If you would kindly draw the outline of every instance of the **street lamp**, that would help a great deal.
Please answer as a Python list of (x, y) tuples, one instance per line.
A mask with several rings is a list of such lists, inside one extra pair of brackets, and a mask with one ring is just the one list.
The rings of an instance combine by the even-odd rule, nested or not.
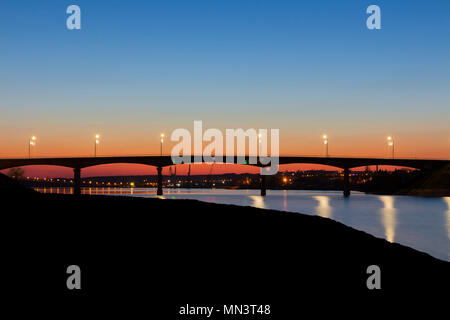
[(259, 157), (261, 157), (261, 144), (262, 140), (261, 138), (261, 134), (258, 134), (259, 149), (257, 150), (259, 150), (258, 155), (259, 153)]
[(329, 156), (328, 151), (328, 137), (325, 133), (322, 137), (323, 143), (325, 147), (325, 154), (327, 158)]
[(391, 136), (387, 137), (387, 139), (388, 147), (392, 147), (392, 159), (394, 159), (394, 140), (392, 136)]
[(95, 136), (94, 152), (94, 157), (97, 157), (97, 146), (99, 145), (100, 141), (100, 136), (101, 135), (97, 134)]
[(29, 141), (28, 151), (29, 157), (30, 160), (31, 158), (31, 148), (36, 146), (36, 142), (37, 138), (34, 136), (32, 136)]
[(161, 157), (163, 153), (163, 144), (165, 135), (162, 133), (161, 132), (160, 139), (160, 153)]

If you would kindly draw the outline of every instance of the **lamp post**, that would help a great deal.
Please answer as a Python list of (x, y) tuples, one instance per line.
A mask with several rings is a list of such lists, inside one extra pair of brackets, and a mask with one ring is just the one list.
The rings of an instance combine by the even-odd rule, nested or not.
[(392, 136), (391, 136), (387, 137), (388, 148), (389, 147), (393, 148), (392, 149), (392, 159), (394, 159), (394, 154), (395, 156), (394, 149), (394, 140)]
[(261, 156), (261, 144), (262, 140), (261, 138), (261, 134), (258, 134), (258, 144), (259, 142), (258, 149), (258, 154), (260, 158)]
[(37, 138), (34, 136), (32, 136), (29, 141), (28, 150), (29, 159), (31, 159), (31, 148), (36, 146), (36, 142)]
[(97, 146), (99, 145), (100, 141), (100, 136), (101, 135), (97, 134), (95, 136), (94, 152), (94, 157), (97, 157)]
[(163, 148), (164, 136), (166, 136), (162, 133), (161, 132), (160, 139), (160, 154), (161, 158), (163, 154)]
[(325, 147), (325, 156), (327, 157), (329, 156), (328, 151), (328, 137), (325, 133), (322, 137), (323, 143)]

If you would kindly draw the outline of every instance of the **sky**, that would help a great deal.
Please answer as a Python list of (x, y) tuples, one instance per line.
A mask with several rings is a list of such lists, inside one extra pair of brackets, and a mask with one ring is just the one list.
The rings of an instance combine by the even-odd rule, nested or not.
[[(99, 155), (159, 154), (159, 133), (169, 135), (174, 129), (183, 128), (193, 131), (193, 120), (202, 120), (204, 128), (263, 128), (280, 130), (280, 155), (321, 155), (325, 152), (321, 139), (323, 134), (329, 135), (329, 155), (385, 157), (388, 153), (386, 138), (390, 134), (395, 138), (396, 157), (450, 158), (450, 2), (445, 0), (349, 1), (228, 0), (102, 1), (98, 0), (46, 1), (0, 0), (0, 157), (27, 157), (29, 138), (34, 134), (38, 139), (32, 156), (93, 156), (95, 134), (100, 133)], [(366, 7), (376, 3), (381, 9), (381, 30), (368, 30)], [(74, 3), (81, 8), (81, 30), (68, 30), (66, 8)], [(174, 143), (166, 139), (164, 149), (168, 153)]]

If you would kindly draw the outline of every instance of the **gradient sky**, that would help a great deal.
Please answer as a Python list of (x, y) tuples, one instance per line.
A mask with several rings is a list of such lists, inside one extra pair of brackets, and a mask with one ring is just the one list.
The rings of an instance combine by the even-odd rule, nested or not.
[[(71, 156), (92, 155), (94, 134), (101, 133), (100, 155), (155, 154), (159, 153), (159, 134), (178, 128), (192, 129), (194, 120), (203, 120), (205, 128), (280, 128), (280, 154), (316, 155), (324, 153), (320, 135), (327, 133), (330, 137), (330, 154), (350, 156), (387, 156), (386, 136), (394, 135), (397, 157), (450, 158), (450, 1), (361, 1), (213, 0), (103, 1), (62, 0), (44, 1), (0, 0), (0, 157), (26, 157), (29, 136), (39, 137), (35, 156)], [(71, 4), (80, 5), (82, 12), (82, 30), (66, 30), (66, 8)], [(380, 5), (382, 14), (382, 29), (374, 31), (366, 29), (366, 8), (371, 4)]]

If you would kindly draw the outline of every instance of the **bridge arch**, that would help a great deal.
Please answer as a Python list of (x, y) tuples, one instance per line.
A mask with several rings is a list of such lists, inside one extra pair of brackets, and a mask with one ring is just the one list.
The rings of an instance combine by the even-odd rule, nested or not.
[(293, 166), (310, 165), (314, 165), (323, 166), (328, 168), (332, 168), (342, 170), (344, 170), (344, 167), (342, 167), (335, 165), (319, 163), (311, 162), (291, 162), (287, 163), (280, 163), (279, 166)]
[(154, 168), (156, 168), (159, 166), (155, 164), (151, 164), (143, 162), (136, 161), (128, 162), (118, 161), (120, 162), (110, 162), (91, 164), (85, 165), (80, 167), (80, 169), (90, 169), (98, 167), (111, 166), (112, 166), (133, 165), (151, 167)]
[(57, 167), (69, 169), (73, 169), (73, 167), (67, 165), (59, 164), (43, 163), (41, 164), (33, 164), (15, 165), (13, 164), (0, 167), (0, 171), (6, 170), (14, 168), (25, 168), (41, 166)]
[(387, 167), (385, 166), (392, 167), (409, 169), (419, 170), (423, 169), (419, 166), (414, 167), (414, 166), (409, 165), (387, 164), (382, 164), (374, 162), (375, 163), (370, 163), (362, 165), (358, 165), (350, 167), (348, 168), (353, 170), (355, 169), (370, 166), (380, 166)]

